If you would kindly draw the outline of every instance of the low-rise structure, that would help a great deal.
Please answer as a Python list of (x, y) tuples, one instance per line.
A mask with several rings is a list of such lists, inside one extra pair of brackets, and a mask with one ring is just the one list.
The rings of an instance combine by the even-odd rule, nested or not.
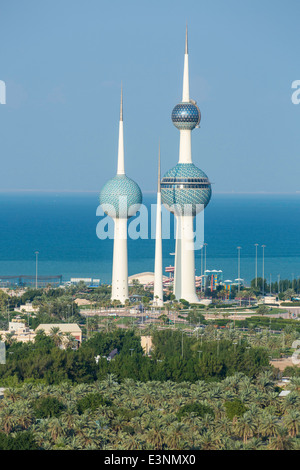
[(74, 323), (56, 323), (50, 324), (52, 323), (48, 324), (41, 324), (36, 328), (35, 333), (42, 330), (44, 331), (46, 335), (51, 335), (53, 328), (58, 328), (61, 333), (64, 334), (70, 334), (74, 337), (77, 342), (78, 347), (81, 344), (82, 340), (82, 331), (78, 324)]
[(10, 336), (15, 340), (19, 342), (26, 342), (33, 341), (35, 337), (35, 333), (34, 330), (30, 329), (23, 320), (17, 317), (17, 318), (13, 319), (9, 322), (8, 329), (9, 330), (4, 330), (0, 331), (0, 335), (3, 341), (5, 342), (8, 336)]

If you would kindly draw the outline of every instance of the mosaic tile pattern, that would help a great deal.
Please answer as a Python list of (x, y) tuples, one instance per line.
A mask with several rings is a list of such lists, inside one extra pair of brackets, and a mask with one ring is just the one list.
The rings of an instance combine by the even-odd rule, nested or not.
[(207, 206), (211, 198), (211, 185), (206, 174), (193, 164), (182, 164), (178, 164), (166, 173), (162, 179), (161, 184), (161, 188), (162, 202), (171, 212), (195, 215)]
[(124, 175), (117, 175), (105, 184), (100, 193), (100, 203), (105, 213), (111, 217), (124, 218), (128, 218), (132, 216), (137, 212), (139, 207), (142, 203), (142, 193), (138, 185), (131, 179)]
[(185, 129), (189, 130), (193, 130), (200, 123), (201, 115), (200, 111), (197, 105), (190, 103), (178, 103), (174, 108), (172, 112), (171, 118), (173, 123), (180, 131)]

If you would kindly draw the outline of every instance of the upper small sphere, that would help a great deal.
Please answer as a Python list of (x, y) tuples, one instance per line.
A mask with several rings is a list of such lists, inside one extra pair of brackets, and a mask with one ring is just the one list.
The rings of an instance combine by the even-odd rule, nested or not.
[(100, 193), (100, 203), (105, 213), (113, 218), (128, 218), (136, 214), (142, 202), (142, 193), (137, 183), (136, 183), (125, 175), (117, 175), (105, 184)]
[(176, 128), (180, 130), (192, 130), (199, 125), (201, 117), (200, 111), (197, 105), (189, 102), (183, 102), (176, 105), (173, 110), (171, 115), (172, 121)]

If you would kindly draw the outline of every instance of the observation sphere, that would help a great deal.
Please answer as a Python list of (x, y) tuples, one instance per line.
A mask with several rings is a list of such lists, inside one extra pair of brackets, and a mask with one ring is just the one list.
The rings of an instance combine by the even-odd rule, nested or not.
[(178, 163), (175, 167), (169, 170), (162, 179), (161, 184), (161, 193), (162, 201), (168, 210), (172, 212), (176, 215), (195, 215), (203, 210), (208, 204), (211, 198), (211, 185), (206, 174), (192, 163)]
[(134, 215), (135, 215), (142, 203), (142, 193), (137, 183), (125, 175), (117, 175), (105, 184), (100, 193), (100, 204), (106, 214), (113, 218), (129, 218)]
[(176, 128), (180, 130), (192, 130), (199, 125), (201, 117), (200, 111), (197, 105), (192, 103), (187, 102), (183, 102), (176, 105), (173, 110), (171, 117), (172, 121)]

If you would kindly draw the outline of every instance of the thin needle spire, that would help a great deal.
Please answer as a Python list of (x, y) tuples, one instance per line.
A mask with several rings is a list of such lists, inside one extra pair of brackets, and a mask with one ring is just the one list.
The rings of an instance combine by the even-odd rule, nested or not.
[(158, 193), (162, 192), (161, 191), (161, 164), (160, 147), (160, 141), (159, 143), (159, 147), (158, 164)]
[(119, 175), (123, 175), (125, 174), (124, 155), (124, 145), (123, 124), (123, 89), (121, 84), (121, 90), (120, 111), (119, 132), (118, 153), (118, 161), (117, 174)]
[(184, 65), (183, 84), (183, 88), (182, 101), (185, 102), (189, 102), (189, 73), (188, 54), (188, 30), (186, 25), (186, 29), (185, 48)]
[(123, 121), (123, 91), (122, 82), (121, 85), (121, 96), (120, 111), (120, 121)]

